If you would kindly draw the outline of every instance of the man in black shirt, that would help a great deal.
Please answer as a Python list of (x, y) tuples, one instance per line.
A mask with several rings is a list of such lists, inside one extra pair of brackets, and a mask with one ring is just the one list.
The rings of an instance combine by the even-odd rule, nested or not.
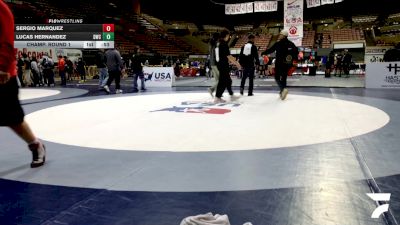
[(344, 54), (342, 64), (343, 69), (346, 76), (347, 77), (349, 77), (350, 73), (351, 66), (352, 60), (352, 56), (346, 48), (344, 51)]
[(238, 69), (242, 69), (240, 65), (236, 60), (230, 53), (229, 47), (227, 43), (230, 37), (229, 32), (225, 30), (221, 32), (219, 46), (215, 49), (216, 53), (216, 57), (217, 65), (220, 75), (216, 94), (215, 103), (222, 103), (227, 102), (221, 98), (226, 88), (231, 96), (231, 102), (237, 99), (232, 90), (232, 81), (230, 75), (230, 70), (229, 63), (236, 65)]
[(260, 64), (258, 52), (257, 48), (254, 44), (255, 36), (253, 35), (249, 35), (248, 39), (248, 43), (244, 45), (241, 49), (239, 60), (240, 63), (243, 68), (243, 74), (241, 82), (240, 93), (242, 95), (243, 95), (245, 83), (246, 83), (246, 79), (249, 78), (249, 85), (248, 96), (253, 96), (254, 78), (255, 69), (255, 65), (259, 66)]
[(292, 41), (288, 40), (288, 32), (283, 29), (280, 34), (278, 41), (269, 49), (262, 53), (262, 55), (267, 55), (276, 52), (275, 69), (275, 79), (280, 89), (280, 96), (282, 100), (286, 99), (288, 93), (287, 84), (287, 78), (289, 70), (293, 65), (293, 61), (298, 58), (298, 49)]
[(134, 92), (138, 92), (138, 77), (141, 81), (141, 91), (145, 91), (146, 90), (145, 85), (145, 81), (144, 77), (143, 68), (144, 60), (140, 53), (140, 47), (136, 47), (134, 50), (134, 53), (131, 59), (131, 70), (133, 74), (134, 78)]

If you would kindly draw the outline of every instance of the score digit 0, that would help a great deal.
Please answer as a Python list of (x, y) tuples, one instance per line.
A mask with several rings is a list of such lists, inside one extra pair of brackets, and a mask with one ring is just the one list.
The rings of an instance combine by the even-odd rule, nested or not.
[(102, 37), (103, 41), (114, 41), (114, 33), (103, 33), (103, 39)]
[(103, 32), (108, 32), (109, 33), (114, 32), (114, 24), (103, 24)]

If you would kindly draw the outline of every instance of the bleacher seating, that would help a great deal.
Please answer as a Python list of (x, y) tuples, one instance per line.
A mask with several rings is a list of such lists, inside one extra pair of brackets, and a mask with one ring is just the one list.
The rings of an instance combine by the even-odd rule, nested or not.
[(378, 17), (379, 16), (355, 16), (351, 18), (354, 23), (368, 23), (375, 22)]
[(314, 31), (304, 31), (304, 36), (302, 42), (302, 46), (308, 48), (313, 48), (315, 43), (315, 38), (316, 32)]
[(170, 56), (179, 56), (185, 54), (185, 52), (181, 49), (174, 45), (170, 43), (166, 37), (162, 37), (158, 34), (141, 34), (137, 33), (133, 35), (133, 39), (138, 42), (141, 46), (146, 46), (147, 48), (152, 50), (163, 55)]
[(236, 32), (249, 31), (253, 30), (254, 28), (254, 26), (252, 25), (242, 25), (240, 26), (235, 26), (234, 29)]
[(365, 40), (364, 35), (362, 30), (354, 29), (349, 29), (345, 28), (347, 29), (339, 29), (331, 31), (326, 31), (322, 32), (323, 36), (322, 48), (330, 48), (332, 43), (334, 42), (345, 41), (354, 41)]
[(205, 25), (203, 26), (205, 31), (212, 33), (213, 32), (220, 32), (224, 30), (226, 30), (226, 28), (224, 27), (213, 25)]

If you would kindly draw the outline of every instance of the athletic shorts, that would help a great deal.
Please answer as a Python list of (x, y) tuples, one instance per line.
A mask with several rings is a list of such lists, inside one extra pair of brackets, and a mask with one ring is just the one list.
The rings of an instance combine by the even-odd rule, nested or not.
[(18, 97), (19, 89), (16, 77), (13, 77), (5, 84), (0, 85), (0, 126), (10, 126), (17, 125), (21, 124), (24, 120), (24, 112), (22, 108)]

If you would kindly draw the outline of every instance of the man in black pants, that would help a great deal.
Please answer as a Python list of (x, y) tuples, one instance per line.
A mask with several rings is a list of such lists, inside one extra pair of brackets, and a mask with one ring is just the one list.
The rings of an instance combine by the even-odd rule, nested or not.
[(258, 52), (257, 48), (254, 44), (255, 36), (253, 35), (249, 35), (248, 39), (248, 43), (244, 45), (241, 49), (239, 60), (240, 63), (243, 68), (243, 74), (241, 82), (240, 93), (242, 95), (243, 95), (246, 79), (249, 78), (249, 85), (248, 96), (253, 96), (254, 81), (255, 65), (259, 66), (260, 64)]
[(220, 76), (217, 88), (215, 103), (225, 103), (226, 101), (221, 98), (226, 88), (231, 96), (231, 102), (237, 99), (232, 90), (232, 81), (230, 75), (230, 70), (229, 63), (236, 65), (238, 69), (242, 69), (240, 65), (236, 60), (230, 53), (229, 47), (227, 43), (230, 37), (229, 32), (225, 30), (221, 32), (219, 46), (215, 49), (216, 55), (217, 66), (220, 74)]
[(134, 50), (134, 54), (132, 55), (131, 62), (132, 60), (131, 67), (131, 71), (133, 74), (134, 81), (133, 82), (134, 88), (133, 92), (137, 92), (139, 91), (138, 86), (138, 79), (142, 80), (141, 81), (141, 91), (146, 91), (145, 84), (145, 79), (143, 69), (144, 59), (140, 53), (140, 48), (138, 45)]
[(107, 93), (110, 93), (110, 89), (109, 87), (115, 78), (116, 89), (115, 93), (118, 94), (122, 94), (122, 91), (120, 85), (120, 81), (122, 74), (123, 67), (123, 63), (122, 58), (119, 52), (115, 49), (111, 49), (106, 52), (106, 53), (108, 73), (109, 73), (109, 78), (106, 85), (104, 87)]
[(352, 62), (352, 56), (349, 52), (348, 49), (346, 49), (344, 50), (343, 63), (343, 69), (345, 74), (348, 79), (350, 75), (351, 64)]
[(262, 55), (267, 55), (276, 52), (275, 71), (275, 79), (280, 89), (280, 97), (282, 100), (286, 99), (288, 93), (287, 84), (287, 78), (289, 70), (293, 65), (293, 60), (297, 59), (298, 55), (298, 49), (292, 41), (288, 40), (288, 31), (282, 30), (279, 37), (277, 42), (269, 49), (262, 53)]

